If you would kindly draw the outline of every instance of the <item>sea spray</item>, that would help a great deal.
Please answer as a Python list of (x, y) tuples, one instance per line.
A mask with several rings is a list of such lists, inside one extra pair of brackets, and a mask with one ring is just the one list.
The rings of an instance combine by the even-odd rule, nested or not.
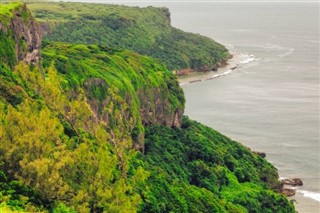
[(320, 193), (318, 192), (314, 192), (302, 190), (297, 190), (297, 192), (302, 193), (304, 197), (307, 197), (317, 201), (320, 202)]

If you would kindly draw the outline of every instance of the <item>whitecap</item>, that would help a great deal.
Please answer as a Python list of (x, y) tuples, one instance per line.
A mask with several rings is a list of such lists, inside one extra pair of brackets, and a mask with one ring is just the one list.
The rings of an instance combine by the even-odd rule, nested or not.
[(256, 60), (254, 59), (256, 58), (251, 58), (253, 57), (249, 58), (240, 62), (240, 64), (245, 64), (249, 63)]
[(299, 192), (303, 194), (303, 196), (310, 198), (319, 202), (320, 202), (320, 193), (318, 192), (313, 192), (301, 190), (296, 191)]

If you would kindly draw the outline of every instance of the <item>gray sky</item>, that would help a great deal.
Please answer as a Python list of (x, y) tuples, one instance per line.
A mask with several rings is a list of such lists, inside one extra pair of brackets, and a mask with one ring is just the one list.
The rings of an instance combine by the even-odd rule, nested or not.
[[(237, 2), (245, 3), (252, 2), (263, 2), (268, 3), (266, 2), (280, 3), (285, 2), (289, 3), (302, 2), (319, 2), (319, 0), (65, 0), (63, 1), (83, 2), (90, 2), (109, 3), (124, 3), (122, 4), (129, 3), (138, 3), (136, 4), (143, 3), (157, 3), (155, 4), (162, 3), (186, 3), (190, 2), (195, 3), (200, 2), (204, 2), (208, 3), (213, 2), (220, 2), (220, 3)], [(59, 1), (61, 0), (56, 0)]]
[(102, 3), (112, 4), (116, 4), (132, 6), (138, 6), (142, 7), (151, 6), (163, 7), (167, 7), (171, 4), (175, 4), (202, 3), (244, 3), (242, 4), (251, 3), (299, 3), (297, 2), (306, 3), (319, 3), (320, 0), (52, 0), (55, 1), (60, 1), (81, 2)]

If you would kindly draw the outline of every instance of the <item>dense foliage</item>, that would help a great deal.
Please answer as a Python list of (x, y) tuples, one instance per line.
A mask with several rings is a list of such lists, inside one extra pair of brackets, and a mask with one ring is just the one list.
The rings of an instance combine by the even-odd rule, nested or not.
[(59, 208), (63, 205), (69, 205), (78, 212), (87, 212), (91, 209), (95, 211), (118, 212), (129, 211), (136, 208), (140, 202), (140, 196), (132, 190), (138, 182), (143, 181), (147, 174), (140, 166), (129, 172), (129, 161), (135, 155), (135, 151), (131, 149), (132, 140), (127, 127), (130, 121), (125, 119), (124, 109), (128, 108), (122, 98), (109, 88), (109, 97), (113, 99), (103, 110), (108, 111), (108, 115), (116, 118), (117, 125), (109, 128), (102, 122), (96, 122), (93, 118), (94, 114), (86, 100), (86, 96), (82, 92), (71, 99), (60, 87), (61, 81), (54, 67), (50, 67), (45, 71), (46, 79), (42, 78), (41, 73), (38, 69), (30, 70), (27, 65), (18, 64), (12, 75), (24, 92), (22, 101), (13, 107), (9, 99), (1, 96), (0, 112), (0, 170), (4, 172), (1, 179), (3, 185), (0, 199), (2, 204), (17, 210), (24, 210), (34, 212), (43, 209), (52, 209)]
[(164, 126), (153, 126), (146, 129), (145, 156), (141, 156), (143, 167), (152, 173), (146, 184), (146, 190), (142, 192), (142, 197), (144, 201), (142, 207), (142, 212), (294, 212), (294, 208), (285, 197), (274, 192), (270, 189), (277, 189), (279, 185), (278, 177), (276, 169), (264, 159), (259, 156), (252, 153), (249, 149), (219, 133), (210, 128), (204, 126), (185, 117), (182, 124), (182, 128), (168, 128)]
[[(131, 121), (127, 123), (128, 132), (135, 135), (138, 143), (143, 147), (143, 128), (142, 124), (147, 121), (140, 116), (141, 110), (146, 109), (155, 114), (152, 116), (157, 117), (156, 106), (157, 100), (163, 109), (163, 116), (173, 117), (174, 112), (179, 109), (183, 110), (185, 101), (182, 90), (179, 86), (176, 79), (162, 64), (158, 63), (155, 59), (127, 51), (118, 51), (92, 45), (87, 46), (83, 45), (72, 45), (64, 43), (46, 44), (42, 52), (43, 60), (43, 67), (49, 67), (53, 63), (63, 78), (61, 85), (63, 89), (73, 94), (77, 94), (82, 86), (88, 99), (88, 101), (96, 115), (98, 120), (102, 120), (106, 122), (110, 125), (116, 125), (116, 121), (105, 113), (104, 107), (108, 104), (110, 99), (109, 88), (115, 88), (115, 92), (120, 94), (124, 102), (130, 106), (126, 109), (122, 109), (126, 119)], [(156, 101), (154, 90), (160, 90), (161, 93)], [(147, 103), (141, 103), (147, 99)], [(138, 96), (143, 93), (142, 97)]]
[(11, 20), (16, 9), (18, 8), (23, 4), (19, 3), (14, 3), (10, 4), (5, 4), (0, 6), (0, 61), (5, 63), (9, 65), (9, 66), (13, 66), (16, 62), (15, 44), (12, 32), (8, 32), (7, 30), (2, 30), (2, 29), (6, 28), (8, 24)]
[(167, 8), (157, 8), (151, 7), (143, 8), (101, 4), (65, 3), (32, 3), (28, 5), (35, 16), (45, 27), (48, 34), (45, 39), (52, 41), (58, 41), (74, 43), (97, 44), (119, 49), (127, 49), (132, 50), (141, 54), (145, 54), (159, 59), (166, 64), (169, 69), (180, 69), (184, 68), (203, 69), (209, 69), (227, 58), (229, 54), (226, 48), (212, 40), (206, 37), (190, 33), (186, 33), (170, 26), (170, 14)]
[[(294, 207), (286, 198), (276, 192), (279, 186), (277, 171), (273, 166), (241, 145), (211, 129), (184, 117), (181, 128), (172, 128), (170, 123), (162, 123), (165, 116), (176, 118), (176, 109), (183, 110), (185, 98), (176, 78), (156, 59), (136, 54), (126, 50), (116, 50), (100, 46), (62, 43), (45, 43), (41, 63), (36, 66), (10, 60), (7, 56), (0, 60), (0, 212), (51, 212), (55, 213), (94, 212), (294, 212)], [(1, 43), (13, 34), (9, 28), (7, 34), (0, 34)], [(145, 148), (144, 153), (137, 150)], [(19, 4), (12, 8), (19, 9)], [(143, 116), (145, 112), (150, 117)]]

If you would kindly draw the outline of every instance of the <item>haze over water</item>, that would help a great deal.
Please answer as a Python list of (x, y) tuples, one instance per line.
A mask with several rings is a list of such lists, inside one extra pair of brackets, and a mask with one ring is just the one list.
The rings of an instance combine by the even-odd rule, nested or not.
[(246, 64), (228, 75), (208, 81), (183, 85), (186, 97), (186, 114), (191, 118), (210, 126), (256, 151), (265, 152), (268, 160), (278, 168), (280, 176), (290, 178), (300, 177), (304, 183), (303, 187), (298, 188), (297, 195), (293, 198), (298, 201), (296, 207), (299, 212), (319, 212), (320, 192), (319, 161), (319, 20), (319, 5), (315, 3), (188, 3), (169, 6), (172, 16), (172, 24), (187, 31), (196, 32), (210, 37), (225, 45), (233, 52), (250, 54), (254, 55), (256, 61)]

